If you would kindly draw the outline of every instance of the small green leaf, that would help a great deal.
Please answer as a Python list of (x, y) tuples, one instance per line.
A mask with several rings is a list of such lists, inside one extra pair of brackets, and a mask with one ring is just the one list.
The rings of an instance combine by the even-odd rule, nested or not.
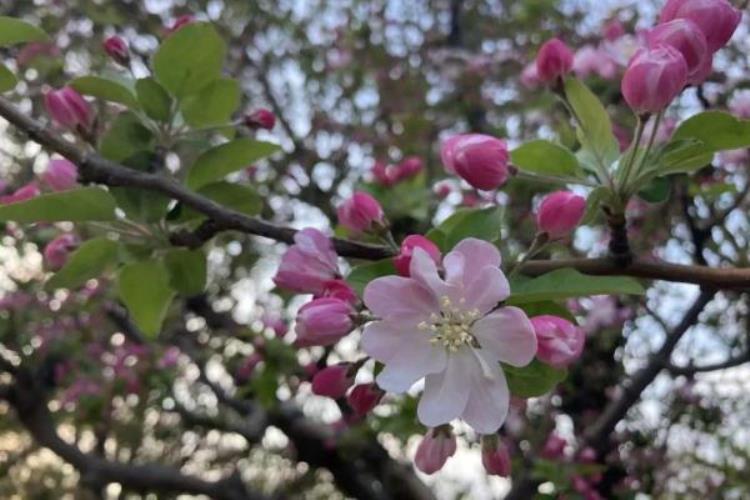
[(569, 309), (558, 303), (550, 301), (545, 301), (541, 302), (532, 302), (521, 304), (518, 307), (524, 311), (529, 318), (541, 315), (552, 315), (564, 318), (574, 323), (577, 323), (576, 319), (571, 313)]
[(603, 206), (608, 206), (613, 200), (614, 196), (610, 188), (602, 186), (599, 186), (590, 192), (586, 199), (587, 205), (585, 214), (581, 222), (582, 225), (589, 225), (593, 223), (600, 214)]
[(92, 239), (85, 242), (74, 252), (70, 256), (64, 267), (51, 277), (46, 284), (47, 289), (52, 290), (60, 288), (74, 289), (84, 284), (89, 280), (100, 276), (112, 265), (117, 261), (118, 249), (118, 244), (112, 240), (102, 237)]
[(84, 187), (75, 189), (41, 195), (25, 201), (0, 206), (0, 221), (14, 221), (19, 223), (50, 222), (68, 221), (72, 222), (95, 221), (109, 221), (115, 219), (115, 199), (106, 191), (97, 187)]
[(167, 92), (154, 78), (149, 77), (140, 79), (136, 83), (136, 91), (140, 105), (150, 118), (163, 122), (168, 122), (171, 114), (171, 106), (172, 100)]
[(6, 92), (14, 89), (17, 83), (17, 79), (13, 72), (4, 65), (0, 63), (0, 92)]
[(185, 99), (182, 104), (182, 112), (186, 122), (191, 126), (199, 127), (224, 124), (228, 122), (231, 116), (240, 104), (240, 89), (237, 81), (229, 78), (223, 78), (213, 81), (196, 94)]
[(156, 78), (171, 94), (179, 99), (198, 92), (211, 82), (220, 77), (226, 54), (226, 45), (213, 26), (207, 23), (193, 23), (182, 28), (165, 39), (153, 57), (153, 68)]
[[(259, 214), (263, 207), (263, 198), (250, 186), (221, 181), (215, 183), (209, 184), (198, 190), (198, 193), (212, 200), (221, 205), (250, 216), (254, 216)], [(204, 217), (203, 215), (187, 207), (182, 207), (178, 219), (179, 222), (184, 222)]]
[(82, 94), (92, 96), (103, 100), (122, 104), (132, 109), (138, 107), (138, 103), (131, 90), (120, 83), (110, 79), (94, 76), (85, 76), (73, 80), (68, 84)]
[(158, 335), (170, 304), (174, 296), (174, 292), (170, 286), (170, 276), (165, 266), (160, 262), (152, 260), (136, 262), (128, 265), (120, 270), (118, 281), (118, 294), (137, 326), (150, 338), (154, 338)]
[(200, 294), (205, 289), (207, 268), (206, 263), (206, 257), (203, 251), (199, 249), (194, 250), (186, 249), (172, 249), (165, 255), (164, 262), (169, 273), (170, 279), (170, 284), (173, 289), (184, 295), (188, 296)]
[(522, 398), (537, 397), (546, 394), (556, 387), (555, 386), (566, 378), (567, 374), (567, 370), (554, 368), (535, 359), (529, 365), (520, 368), (508, 365), (503, 365), (503, 369), (511, 394)]
[(568, 78), (565, 82), (565, 95), (576, 117), (576, 124), (578, 128), (578, 136), (583, 148), (591, 152), (598, 163), (605, 167), (611, 165), (619, 155), (619, 145), (612, 131), (612, 127), (609, 115), (599, 99), (581, 82), (574, 78)]
[[(453, 248), (457, 243), (466, 238), (473, 237), (491, 242), (499, 238), (501, 229), (503, 212), (500, 206), (477, 209), (462, 209), (458, 210), (436, 228), (430, 231), (426, 236), (437, 243), (444, 252)], [(438, 237), (438, 232), (445, 236)]]
[(367, 284), (376, 278), (383, 276), (397, 274), (391, 258), (383, 260), (364, 264), (354, 267), (346, 278), (346, 280), (355, 290), (360, 297), (361, 297)]
[(674, 132), (673, 139), (693, 139), (702, 142), (708, 150), (715, 152), (719, 151), (750, 147), (750, 120), (741, 120), (728, 113), (720, 111), (706, 111), (695, 115), (682, 122)]
[(642, 199), (650, 203), (660, 203), (667, 200), (669, 197), (671, 187), (668, 179), (664, 177), (659, 177), (650, 182), (648, 185), (638, 192), (638, 196)]
[(221, 179), (231, 173), (249, 166), (254, 162), (270, 155), (279, 150), (280, 146), (266, 142), (244, 138), (231, 141), (211, 149), (200, 155), (189, 171), (187, 177), (187, 185), (195, 190), (213, 181)]
[(674, 139), (659, 149), (654, 156), (655, 159), (653, 165), (645, 173), (650, 176), (661, 175), (659, 176), (681, 173), (690, 173), (696, 170), (704, 167), (710, 164), (714, 155), (714, 151), (698, 139)]
[(50, 38), (44, 31), (37, 27), (21, 20), (10, 17), (0, 16), (0, 47), (10, 46), (21, 43), (46, 41)]
[(544, 140), (536, 140), (524, 144), (514, 150), (510, 153), (512, 163), (523, 171), (541, 175), (565, 177), (582, 177), (583, 173), (574, 154), (563, 146)]
[(137, 154), (152, 149), (154, 139), (151, 131), (142, 124), (137, 116), (129, 111), (118, 115), (100, 142), (100, 151), (103, 156), (114, 161), (122, 161)]
[(511, 284), (512, 294), (507, 303), (514, 305), (535, 302), (609, 294), (622, 294), (643, 295), (645, 291), (638, 281), (630, 277), (618, 276), (592, 276), (583, 274), (572, 268), (563, 268), (545, 274), (533, 279), (522, 279), (514, 280)]

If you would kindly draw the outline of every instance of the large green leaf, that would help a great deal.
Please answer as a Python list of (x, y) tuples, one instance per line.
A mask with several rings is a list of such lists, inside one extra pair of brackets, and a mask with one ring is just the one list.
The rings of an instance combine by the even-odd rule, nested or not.
[(395, 274), (396, 272), (392, 259), (387, 259), (379, 261), (364, 264), (354, 267), (346, 278), (346, 280), (355, 290), (359, 296), (362, 296), (364, 289), (369, 282), (378, 277)]
[(510, 152), (512, 163), (521, 170), (532, 173), (541, 175), (565, 177), (581, 177), (583, 173), (574, 154), (563, 146), (544, 140), (536, 140), (524, 144)]
[(567, 375), (567, 370), (554, 368), (535, 359), (528, 365), (524, 367), (515, 367), (508, 365), (503, 365), (503, 368), (511, 394), (522, 398), (537, 397), (545, 394), (551, 391), (557, 384), (565, 379)]
[(220, 76), (226, 53), (226, 45), (212, 25), (205, 23), (193, 23), (182, 28), (163, 41), (153, 58), (153, 67), (156, 78), (170, 93), (180, 99), (188, 95), (196, 93)]
[(136, 325), (150, 338), (154, 338), (159, 332), (175, 292), (170, 286), (170, 276), (164, 264), (154, 260), (131, 263), (121, 269), (118, 278), (118, 295), (127, 308)]
[(14, 89), (17, 83), (17, 79), (13, 72), (4, 65), (0, 63), (0, 92), (5, 92)]
[(249, 166), (254, 162), (270, 155), (279, 150), (280, 146), (271, 143), (244, 138), (231, 141), (211, 149), (200, 155), (189, 171), (187, 177), (187, 185), (195, 190), (213, 181), (221, 179), (231, 173)]
[(122, 104), (132, 109), (138, 107), (138, 103), (134, 94), (127, 87), (120, 83), (110, 79), (94, 76), (84, 76), (73, 80), (68, 84), (82, 94), (91, 96), (108, 101)]
[(164, 262), (169, 273), (171, 287), (180, 293), (188, 296), (200, 294), (205, 289), (207, 271), (206, 256), (202, 250), (198, 249), (194, 250), (181, 248), (171, 250), (165, 255)]
[(171, 113), (171, 105), (172, 101), (167, 91), (154, 78), (149, 77), (140, 79), (136, 83), (136, 91), (140, 105), (150, 118), (163, 122), (169, 121)]
[(457, 243), (466, 238), (473, 237), (487, 241), (493, 241), (499, 238), (501, 229), (503, 212), (501, 207), (494, 206), (480, 209), (462, 209), (458, 210), (436, 228), (430, 231), (426, 236), (435, 242), (444, 252), (452, 249)]
[(649, 166), (646, 172), (648, 176), (661, 175), (667, 175), (679, 173), (689, 173), (706, 166), (710, 164), (714, 155), (714, 151), (700, 140), (691, 138), (689, 139), (674, 139), (667, 144), (660, 148), (654, 156), (655, 158), (654, 164)]
[(135, 155), (135, 154), (150, 150), (154, 140), (153, 135), (149, 129), (144, 126), (136, 115), (130, 112), (126, 112), (118, 115), (100, 142), (100, 151), (103, 156), (114, 161), (122, 161)]
[(682, 122), (673, 134), (673, 140), (686, 139), (694, 139), (704, 144), (709, 151), (717, 151), (750, 147), (750, 120), (741, 120), (723, 111), (707, 111), (695, 115)]
[(118, 244), (112, 240), (102, 237), (92, 239), (85, 242), (71, 255), (63, 268), (50, 278), (46, 285), (48, 289), (66, 288), (73, 289), (85, 284), (87, 280), (99, 277), (109, 267), (117, 261), (118, 249)]
[(599, 99), (581, 82), (574, 78), (568, 78), (565, 82), (565, 93), (567, 100), (575, 114), (579, 140), (584, 148), (590, 152), (598, 163), (606, 167), (612, 164), (619, 155), (619, 145), (612, 131), (612, 127), (609, 115)]
[(39, 28), (24, 21), (10, 17), (0, 16), (0, 47), (13, 45), (21, 43), (47, 41), (49, 38), (47, 34)]
[[(223, 181), (219, 181), (205, 186), (198, 190), (198, 193), (214, 201), (219, 204), (250, 216), (254, 216), (259, 214), (263, 207), (263, 198), (250, 186)], [(204, 217), (202, 214), (188, 207), (182, 207), (176, 218), (180, 222), (184, 222)]]
[(213, 81), (195, 95), (186, 98), (182, 104), (182, 112), (186, 122), (195, 127), (225, 124), (240, 104), (240, 89), (237, 81), (229, 78), (221, 78)]
[(583, 274), (572, 268), (563, 268), (545, 274), (533, 279), (522, 279), (514, 280), (511, 284), (512, 295), (508, 300), (508, 304), (522, 304), (530, 302), (535, 302), (566, 299), (567, 298), (609, 294), (628, 294), (639, 295), (646, 293), (639, 282), (633, 278), (621, 276), (592, 276)]
[(0, 221), (15, 221), (21, 223), (71, 221), (69, 222), (95, 221), (109, 221), (115, 219), (115, 199), (106, 191), (97, 187), (83, 187), (65, 191), (46, 194), (24, 201), (0, 206)]

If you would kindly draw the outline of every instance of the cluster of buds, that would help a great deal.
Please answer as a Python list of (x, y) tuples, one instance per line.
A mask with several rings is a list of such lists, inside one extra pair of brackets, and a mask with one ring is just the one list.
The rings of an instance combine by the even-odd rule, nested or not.
[(74, 89), (66, 86), (60, 89), (48, 91), (44, 96), (44, 102), (46, 109), (52, 120), (60, 126), (77, 132), (88, 138), (93, 131), (94, 117), (93, 111), (87, 101)]
[(422, 160), (418, 157), (414, 156), (408, 156), (397, 164), (390, 165), (377, 161), (373, 166), (371, 172), (376, 183), (387, 187), (392, 186), (417, 175), (424, 167)]

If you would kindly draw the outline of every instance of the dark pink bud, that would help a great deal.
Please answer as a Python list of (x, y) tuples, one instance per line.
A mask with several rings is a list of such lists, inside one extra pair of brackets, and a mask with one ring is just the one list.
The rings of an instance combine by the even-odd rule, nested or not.
[(643, 48), (638, 51), (631, 60), (624, 74), (621, 86), (622, 93), (627, 103), (636, 114), (640, 115), (659, 112), (665, 109), (687, 84), (688, 68), (684, 58), (678, 50), (670, 46), (662, 45), (654, 48)]
[(51, 118), (61, 126), (72, 129), (80, 127), (84, 129), (90, 128), (93, 120), (93, 115), (90, 107), (83, 97), (71, 87), (64, 87), (58, 90), (51, 90), (46, 93), (44, 99), (46, 109)]
[(344, 397), (347, 391), (353, 383), (353, 374), (350, 374), (351, 366), (349, 363), (341, 363), (335, 365), (329, 366), (319, 371), (313, 376), (312, 385), (312, 392), (317, 395), (324, 396), (334, 399), (338, 399)]
[(339, 205), (337, 209), (337, 214), (339, 223), (353, 233), (357, 234), (374, 230), (378, 228), (382, 228), (385, 224), (383, 209), (377, 200), (369, 194), (364, 192), (355, 192), (352, 196)]
[(129, 48), (125, 40), (118, 36), (110, 36), (103, 42), (103, 48), (107, 55), (120, 65), (127, 66), (130, 61), (130, 55)]
[(53, 191), (62, 191), (70, 189), (77, 185), (78, 170), (75, 164), (65, 159), (54, 159), (49, 162), (46, 170), (42, 175), (42, 179)]
[(430, 429), (419, 444), (414, 461), (417, 468), (425, 474), (432, 474), (442, 469), (448, 459), (455, 454), (457, 447), (456, 437), (450, 431), (443, 428), (437, 429)]
[(414, 248), (420, 248), (425, 251), (434, 261), (438, 266), (441, 258), (441, 253), (437, 245), (422, 235), (410, 235), (405, 238), (401, 244), (399, 255), (394, 258), (393, 263), (398, 273), (403, 276), (410, 276), (410, 266)]
[(270, 130), (274, 128), (276, 120), (276, 118), (273, 112), (265, 108), (259, 108), (245, 116), (244, 122), (247, 127), (254, 129), (260, 128)]
[(625, 28), (620, 20), (615, 18), (608, 21), (603, 25), (602, 30), (603, 37), (608, 41), (614, 41), (625, 35), (626, 31)]
[(692, 20), (705, 35), (709, 51), (714, 52), (721, 48), (730, 40), (742, 17), (741, 11), (735, 8), (726, 0), (668, 0), (662, 10), (660, 17), (660, 23), (665, 23), (679, 18)]
[(506, 144), (503, 140), (481, 134), (466, 134), (452, 137), (443, 142), (441, 149), (441, 157), (448, 172), (457, 174), (475, 188), (486, 190), (496, 189), (506, 182), (509, 176), (508, 161), (509, 156)]
[(273, 330), (274, 334), (277, 338), (281, 338), (286, 334), (288, 330), (288, 326), (286, 322), (280, 315), (276, 314), (264, 314), (261, 320), (265, 328), (269, 328)]
[(487, 474), (505, 477), (510, 476), (511, 470), (511, 458), (507, 447), (501, 439), (494, 435), (482, 440), (482, 462)]
[(557, 38), (552, 38), (543, 44), (538, 53), (536, 60), (537, 75), (540, 81), (544, 83), (554, 83), (571, 71), (573, 64), (574, 57), (572, 52), (563, 41)]
[(646, 40), (649, 48), (655, 48), (661, 45), (668, 45), (678, 50), (685, 60), (688, 70), (688, 78), (692, 78), (704, 66), (706, 58), (711, 58), (712, 56), (708, 49), (706, 38), (703, 33), (695, 23), (688, 19), (679, 18), (658, 25), (646, 33)]
[(242, 361), (235, 374), (235, 377), (238, 383), (243, 384), (247, 382), (251, 377), (256, 368), (263, 359), (262, 355), (258, 352), (254, 352)]
[(50, 269), (55, 270), (62, 268), (66, 263), (70, 253), (78, 246), (78, 240), (76, 236), (69, 233), (67, 233), (59, 236), (47, 244), (44, 250), (44, 256), (45, 262)]
[(354, 326), (352, 318), (355, 311), (349, 303), (335, 298), (324, 297), (315, 299), (301, 307), (297, 315), (295, 331), (297, 335), (295, 345), (299, 347), (332, 345), (350, 332)]
[(373, 166), (371, 170), (375, 182), (381, 185), (386, 186), (392, 186), (395, 182), (395, 177), (393, 168), (385, 163), (380, 161), (376, 161)]
[(538, 348), (536, 357), (541, 361), (555, 367), (565, 367), (578, 359), (582, 354), (585, 341), (585, 332), (569, 321), (559, 317), (550, 315), (541, 315), (531, 318), (531, 322), (537, 337)]
[(357, 303), (358, 299), (356, 292), (346, 281), (339, 279), (335, 280), (331, 280), (324, 285), (324, 289), (322, 293), (319, 297), (326, 297), (339, 299), (353, 305)]
[(412, 177), (419, 173), (424, 167), (422, 159), (416, 156), (408, 156), (400, 162), (396, 169), (396, 180), (399, 181)]
[(542, 449), (541, 455), (545, 458), (553, 460), (562, 458), (564, 455), (564, 451), (567, 444), (566, 440), (553, 432), (549, 434), (549, 435)]
[(586, 209), (586, 200), (582, 197), (571, 192), (565, 191), (559, 191), (547, 195), (539, 205), (536, 218), (539, 231), (547, 233), (550, 239), (558, 239), (566, 236), (579, 224), (582, 219)]
[(189, 14), (178, 16), (171, 26), (166, 29), (166, 35), (170, 35), (174, 33), (183, 27), (187, 25), (192, 24), (195, 20), (194, 16)]
[(35, 182), (31, 182), (18, 189), (10, 195), (0, 196), (0, 204), (10, 204), (29, 200), (39, 195), (40, 191)]
[(347, 398), (348, 403), (357, 417), (362, 417), (369, 413), (374, 408), (378, 405), (384, 394), (383, 390), (373, 383), (367, 384), (359, 384), (355, 386), (349, 394)]

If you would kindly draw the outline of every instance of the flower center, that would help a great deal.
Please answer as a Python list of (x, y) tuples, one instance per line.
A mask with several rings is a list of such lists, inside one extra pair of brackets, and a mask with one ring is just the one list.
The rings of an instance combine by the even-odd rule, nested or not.
[(423, 321), (417, 326), (421, 330), (432, 332), (430, 341), (434, 344), (440, 344), (449, 351), (454, 352), (463, 346), (474, 344), (474, 338), (471, 332), (471, 324), (481, 316), (477, 309), (467, 311), (462, 307), (465, 303), (463, 297), (459, 302), (459, 307), (455, 306), (447, 295), (440, 298), (441, 310), (440, 314), (432, 313), (427, 321)]

